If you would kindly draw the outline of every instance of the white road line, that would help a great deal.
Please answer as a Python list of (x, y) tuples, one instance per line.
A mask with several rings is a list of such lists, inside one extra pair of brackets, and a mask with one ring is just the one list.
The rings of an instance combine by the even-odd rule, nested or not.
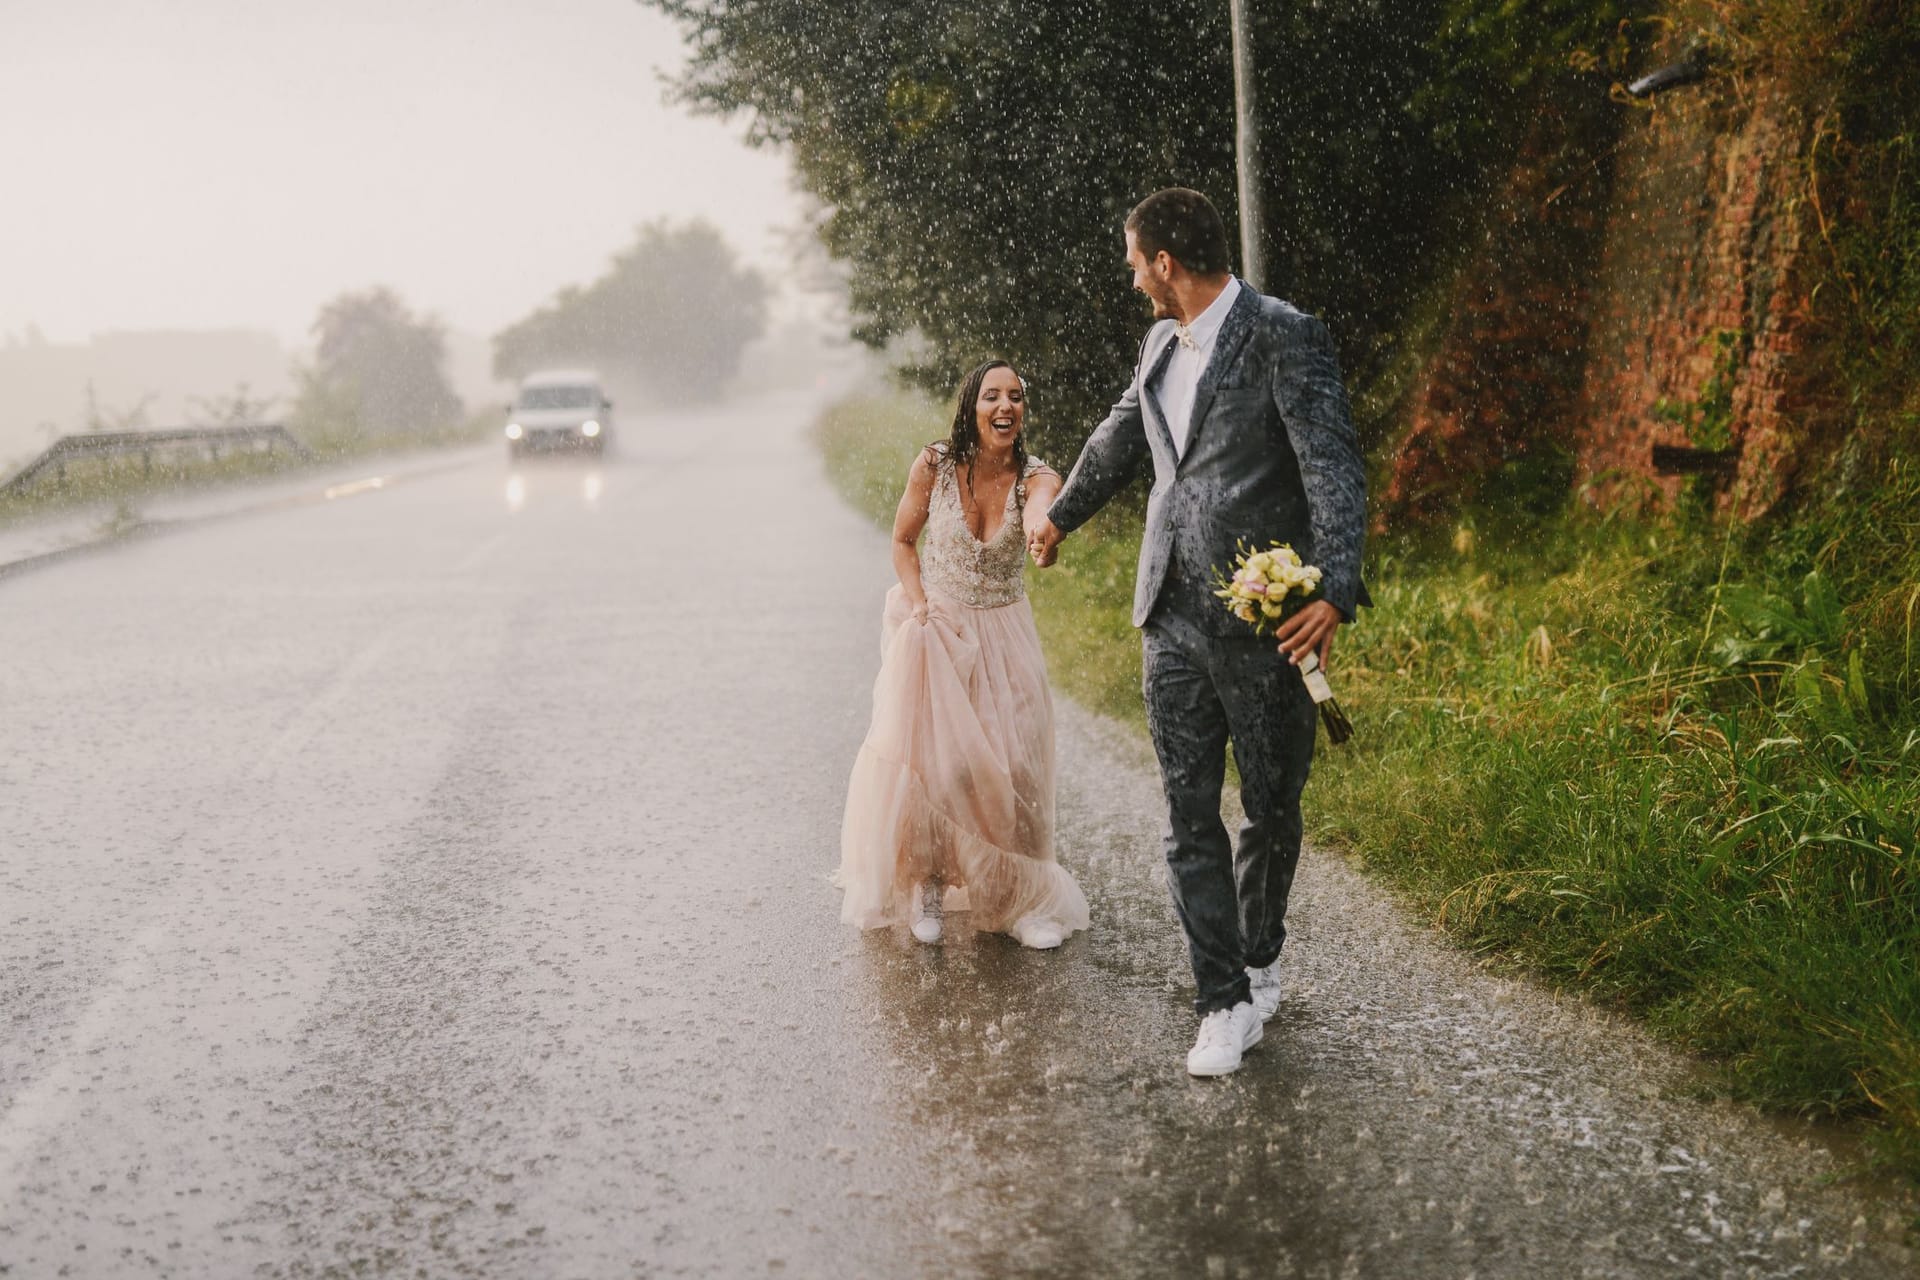
[(499, 532), (478, 544), (455, 565), (455, 573), (465, 573), (474, 570), (491, 558), (507, 540), (506, 532)]
[(123, 1000), (132, 983), (152, 965), (153, 950), (168, 932), (165, 926), (155, 922), (135, 936), (82, 1015), (70, 1027), (64, 1052), (43, 1075), (20, 1091), (0, 1121), (0, 1203), (15, 1202), (23, 1168), (66, 1111), (85, 1080), (82, 1065), (121, 1019)]
[(257, 781), (268, 777), (287, 756), (305, 746), (324, 725), (337, 705), (388, 652), (407, 628), (405, 624), (396, 624), (379, 634), (336, 674), (321, 691), (308, 702), (267, 749), (261, 753), (248, 773), (249, 780)]
[(376, 476), (332, 486), (323, 491), (323, 498), (329, 501), (383, 488), (395, 478), (392, 474), (385, 476)]
[(194, 515), (141, 519), (122, 531), (105, 537), (91, 537), (87, 540), (9, 560), (0, 560), (0, 578), (37, 568), (50, 566), (62, 560), (119, 545), (133, 538), (197, 527), (218, 521), (311, 505), (383, 490), (408, 481), (421, 479), (476, 465), (477, 460), (369, 477), (330, 486), (317, 492), (309, 490), (231, 508)]
[[(0, 1121), (0, 1203), (14, 1199), (24, 1167), (67, 1111), (83, 1079), (80, 1065), (122, 1019), (124, 998), (132, 983), (151, 968), (156, 948), (166, 941), (171, 930), (157, 921), (138, 932), (78, 1019), (69, 1028), (64, 1052), (44, 1074), (20, 1091)], [(322, 729), (339, 703), (392, 649), (408, 627), (398, 623), (375, 637), (314, 696), (248, 771), (249, 780), (261, 780)]]

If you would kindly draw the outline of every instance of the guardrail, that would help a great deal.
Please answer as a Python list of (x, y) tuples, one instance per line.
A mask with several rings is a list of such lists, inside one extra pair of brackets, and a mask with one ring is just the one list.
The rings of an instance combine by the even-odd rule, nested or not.
[(0, 499), (23, 492), (50, 470), (56, 483), (64, 483), (67, 463), (83, 459), (140, 454), (146, 471), (150, 473), (154, 452), (188, 449), (206, 449), (209, 461), (217, 461), (222, 449), (272, 452), (282, 446), (299, 458), (310, 458), (313, 454), (281, 424), (245, 424), (219, 427), (188, 427), (153, 430), (86, 433), (64, 436), (0, 486)]

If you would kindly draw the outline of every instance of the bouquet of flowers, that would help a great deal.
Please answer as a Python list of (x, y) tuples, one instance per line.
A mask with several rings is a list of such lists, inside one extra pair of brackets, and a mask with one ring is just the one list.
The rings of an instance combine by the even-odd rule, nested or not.
[[(1304, 564), (1290, 545), (1275, 542), (1268, 551), (1253, 551), (1242, 543), (1230, 578), (1214, 569), (1215, 594), (1235, 617), (1251, 625), (1259, 635), (1272, 635), (1287, 616), (1319, 591), (1322, 573), (1318, 567)], [(1334, 697), (1316, 654), (1308, 654), (1298, 665), (1305, 684), (1320, 713), (1331, 743), (1340, 744), (1351, 738), (1352, 726)]]

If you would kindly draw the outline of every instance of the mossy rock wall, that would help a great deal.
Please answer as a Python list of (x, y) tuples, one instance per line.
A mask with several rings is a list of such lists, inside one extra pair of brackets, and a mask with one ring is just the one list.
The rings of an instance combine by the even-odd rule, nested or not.
[[(1814, 299), (1822, 206), (1811, 160), (1820, 112), (1759, 71), (1724, 71), (1641, 103), (1547, 104), (1490, 212), (1484, 242), (1452, 280), (1444, 324), (1410, 396), (1403, 430), (1388, 460), (1382, 524), (1431, 520), (1464, 505), (1526, 502), (1559, 501), (1572, 486), (1590, 504), (1663, 509), (1693, 485), (1712, 505), (1750, 519), (1773, 508), (1833, 440), (1838, 401), (1821, 372)], [(1718, 455), (1719, 473), (1663, 474), (1654, 464), (1657, 444)]]
[(1692, 480), (1656, 471), (1652, 448), (1667, 445), (1734, 454), (1733, 469), (1714, 493), (1718, 505), (1748, 517), (1763, 513), (1791, 489), (1825, 410), (1810, 361), (1810, 170), (1806, 157), (1814, 131), (1807, 111), (1776, 85), (1726, 76), (1653, 99), (1650, 108), (1628, 108), (1598, 277), (1579, 418), (1577, 478), (1589, 500), (1604, 504), (1629, 496), (1665, 506)]

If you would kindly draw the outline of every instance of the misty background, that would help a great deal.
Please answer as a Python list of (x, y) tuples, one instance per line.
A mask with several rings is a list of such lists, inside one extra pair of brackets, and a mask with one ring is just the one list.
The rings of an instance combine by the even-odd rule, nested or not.
[(570, 296), (595, 295), (649, 233), (707, 235), (760, 290), (760, 322), (743, 378), (801, 378), (833, 303), (820, 268), (799, 269), (805, 215), (779, 152), (746, 148), (732, 122), (698, 117), (666, 101), (666, 82), (684, 69), (682, 34), (670, 19), (631, 0), (345, 2), (322, 8), (247, 5), (239, 0), (193, 0), (161, 8), (117, 0), (7, 0), (0, 66), (0, 165), (14, 194), (0, 221), (0, 470), (24, 460), (59, 434), (100, 426), (161, 426), (218, 419), (240, 392), (285, 418), (315, 357), (318, 320), (332, 303), (384, 289), (414, 323), (441, 333), (445, 384), (470, 413), (498, 407), (511, 391), (496, 365), (495, 336), (535, 328)]

